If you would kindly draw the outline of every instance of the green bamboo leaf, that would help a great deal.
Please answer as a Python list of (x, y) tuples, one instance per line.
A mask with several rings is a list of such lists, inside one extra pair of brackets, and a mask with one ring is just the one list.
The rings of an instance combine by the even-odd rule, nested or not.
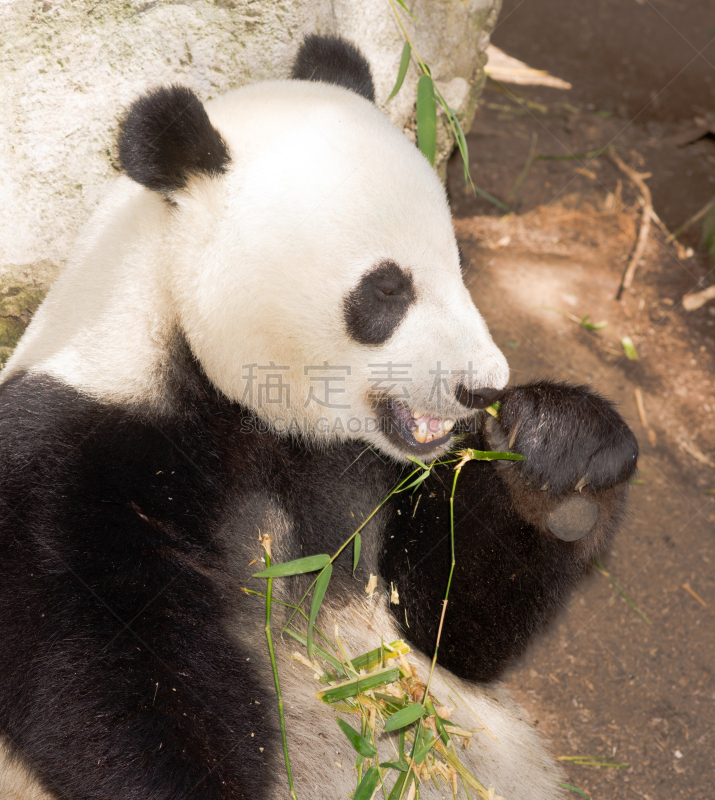
[(415, 488), (427, 479), (431, 473), (431, 469), (428, 469), (421, 472), (413, 481), (399, 489), (399, 493)]
[(585, 792), (577, 787), (570, 784), (562, 783), (558, 783), (557, 785), (570, 790), (582, 796), (587, 798), (587, 800), (590, 800), (590, 796)]
[(409, 14), (416, 23), (420, 24), (418, 19), (413, 13), (406, 5), (404, 1), (405, 0), (396, 0), (399, 5)]
[[(330, 664), (335, 670), (339, 677), (345, 677), (346, 674), (340, 661), (322, 648), (314, 644), (314, 648), (322, 658)], [(286, 628), (285, 633), (300, 642), (302, 645), (307, 647), (307, 641), (306, 637), (290, 628)], [(325, 680), (334, 680), (334, 677), (330, 677)]]
[(401, 772), (407, 772), (409, 769), (409, 765), (406, 761), (401, 761), (397, 762), (393, 761), (394, 762), (383, 762), (378, 765), (382, 768), (389, 768), (394, 769)]
[(518, 454), (506, 452), (488, 451), (483, 451), (471, 449), (467, 449), (472, 459), (481, 461), (502, 460), (516, 461), (525, 460), (525, 456)]
[(411, 57), (411, 46), (409, 41), (406, 41), (403, 48), (400, 65), (396, 82), (392, 91), (386, 102), (389, 102), (399, 91), (404, 81)]
[(422, 704), (418, 703), (414, 703), (388, 717), (384, 726), (384, 731), (391, 731), (403, 728), (414, 722), (422, 717), (426, 714), (426, 710)]
[(376, 699), (384, 701), (387, 711), (391, 713), (395, 712), (406, 706), (406, 701), (402, 702), (391, 695), (389, 695), (379, 692), (373, 692)]
[(400, 667), (394, 667), (374, 672), (368, 675), (341, 683), (317, 693), (317, 697), (324, 702), (331, 703), (346, 699), (368, 690), (391, 683), (401, 677)]
[(590, 315), (585, 315), (581, 320), (579, 324), (583, 327), (588, 330), (597, 331), (603, 329), (608, 323), (605, 321), (594, 323), (588, 322)]
[(325, 554), (321, 554), (298, 559), (288, 562), (273, 565), (253, 576), (261, 578), (274, 578), (302, 574), (323, 569), (330, 563), (330, 557)]
[(414, 776), (414, 771), (408, 771), (410, 772), (403, 773), (399, 776), (390, 793), (388, 800), (396, 800), (406, 795), (411, 781)]
[(371, 800), (379, 781), (379, 772), (376, 766), (370, 767), (360, 783), (353, 796), (353, 800)]
[(314, 625), (332, 574), (332, 564), (328, 563), (326, 567), (322, 570), (317, 579), (315, 588), (312, 599), (307, 632), (307, 644), (308, 656), (312, 661), (313, 655), (313, 643)]
[[(369, 671), (376, 667), (381, 665), (382, 657), (382, 648), (377, 648), (350, 659), (352, 664), (356, 670), (365, 669)], [(401, 640), (397, 640), (389, 644), (384, 645), (385, 662), (395, 658), (402, 654), (406, 654), (410, 652), (410, 648)]]
[(439, 717), (431, 699), (425, 703), (428, 713), (435, 718), (436, 727), (442, 741), (446, 745), (448, 745), (450, 740), (449, 734), (445, 731), (443, 720)]
[(359, 561), (361, 550), (361, 535), (358, 533), (356, 533), (354, 543), (353, 568), (353, 572), (355, 572)]
[(622, 346), (627, 359), (632, 360), (639, 360), (639, 356), (634, 344), (630, 336), (624, 336), (621, 340)]
[(469, 160), (468, 147), (463, 129), (459, 120), (456, 115), (452, 113), (452, 120), (457, 132), (457, 143), (463, 163), (463, 168), (464, 180), (467, 185), (472, 184), (472, 180), (469, 170)]
[(419, 148), (430, 164), (434, 165), (436, 150), (436, 100), (434, 92), (434, 84), (432, 79), (428, 74), (423, 74), (418, 81), (416, 112), (417, 120), (417, 135)]
[(414, 760), (417, 765), (421, 764), (429, 751), (434, 745), (436, 740), (432, 735), (431, 731), (426, 731), (425, 737), (422, 741), (421, 746), (415, 751)]
[(353, 747), (360, 755), (370, 758), (375, 756), (377, 752), (376, 748), (366, 739), (359, 734), (355, 729), (342, 719), (339, 718), (336, 720), (338, 725), (346, 736)]

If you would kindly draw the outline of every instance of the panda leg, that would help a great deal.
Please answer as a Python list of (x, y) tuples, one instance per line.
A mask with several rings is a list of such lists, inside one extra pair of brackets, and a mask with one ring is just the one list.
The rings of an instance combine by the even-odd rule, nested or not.
[[(458, 445), (483, 450), (511, 450), (527, 457), (523, 462), (469, 462), (461, 470), (454, 503), (455, 570), (439, 648), (439, 661), (464, 679), (493, 680), (522, 652), (533, 634), (554, 614), (594, 556), (607, 548), (624, 515), (629, 480), (635, 470), (638, 448), (633, 434), (611, 404), (584, 387), (542, 382), (510, 389), (502, 400), (498, 420), (484, 419), (481, 429)], [(449, 499), (454, 475), (449, 467), (438, 467), (416, 493), (399, 495), (383, 549), (382, 574), (399, 589), (400, 605), (394, 608), (408, 635), (427, 653), (434, 649), (451, 560)]]

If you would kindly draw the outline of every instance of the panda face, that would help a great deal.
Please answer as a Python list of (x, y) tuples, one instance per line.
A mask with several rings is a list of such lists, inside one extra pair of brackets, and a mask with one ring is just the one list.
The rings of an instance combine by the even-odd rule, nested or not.
[(275, 431), (326, 443), (359, 439), (398, 459), (436, 457), (448, 448), (454, 426), (494, 400), (508, 380), (508, 368), (462, 282), (459, 254), (444, 190), (431, 165), (370, 101), (343, 87), (300, 79), (243, 87), (204, 106), (191, 91), (175, 87), (148, 94), (132, 106), (120, 133), (120, 159), (125, 172), (82, 236), (73, 261), (39, 311), (3, 375), (26, 369), (48, 374), (101, 400), (171, 410), (169, 355), (177, 334), (184, 337), (210, 381), (230, 399), (246, 406)]
[(229, 398), (245, 404), (277, 430), (325, 440), (362, 439), (400, 459), (412, 453), (438, 454), (448, 447), (452, 426), (486, 405), (508, 381), (507, 363), (493, 342), (462, 281), (458, 251), (443, 187), (425, 158), (370, 102), (344, 89), (320, 83), (282, 82), (242, 88), (206, 106), (211, 122), (225, 142), (231, 159), (220, 176), (198, 175), (171, 196), (168, 277), (179, 323), (208, 376)]

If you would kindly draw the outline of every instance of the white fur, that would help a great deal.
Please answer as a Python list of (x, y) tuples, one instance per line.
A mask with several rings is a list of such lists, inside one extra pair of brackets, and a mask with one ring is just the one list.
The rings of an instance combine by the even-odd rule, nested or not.
[[(162, 361), (170, 332), (179, 325), (211, 380), (232, 400), (243, 401), (280, 431), (299, 429), (311, 437), (363, 438), (399, 459), (405, 456), (377, 430), (370, 391), (376, 381), (398, 398), (406, 387), (409, 407), (441, 417), (464, 418), (469, 412), (453, 400), (455, 386), (502, 388), (509, 377), (506, 361), (493, 342), (462, 281), (456, 243), (443, 187), (422, 154), (370, 103), (346, 89), (319, 83), (286, 81), (243, 87), (207, 105), (210, 118), (228, 145), (232, 159), (227, 173), (219, 178), (197, 177), (173, 196), (175, 205), (121, 177), (80, 241), (74, 258), (53, 288), (4, 371), (3, 379), (22, 369), (46, 372), (98, 398), (122, 402), (160, 402)], [(388, 258), (412, 272), (417, 299), (393, 336), (382, 346), (360, 346), (347, 335), (343, 318), (343, 299), (365, 272)], [(281, 374), (290, 387), (290, 408), (284, 402), (268, 404), (248, 392), (248, 364), (269, 365), (291, 368)], [(318, 378), (332, 373), (306, 368), (324, 365), (347, 368), (332, 372), (344, 380), (329, 385), (345, 392), (328, 396)], [(387, 363), (403, 364), (410, 381), (379, 381)], [(438, 367), (444, 371), (449, 392), (433, 393)], [(319, 399), (350, 408), (328, 408), (309, 400), (311, 389)]]
[[(496, 794), (508, 800), (566, 800), (558, 784), (566, 780), (560, 766), (550, 755), (543, 736), (529, 722), (503, 686), (496, 682), (485, 686), (463, 681), (438, 665), (432, 678), (431, 693), (441, 702), (454, 708), (450, 723), (475, 732), (468, 749), (459, 751), (459, 759), (486, 788), (494, 786)], [(296, 791), (300, 800), (347, 800), (356, 789), (355, 753), (336, 722), (336, 712), (315, 697), (325, 686), (317, 682), (311, 669), (291, 657), (296, 651), (306, 657), (306, 649), (288, 635), (280, 636), (288, 616), (281, 604), (273, 603), (272, 628), (285, 711), (289, 751)], [(370, 599), (356, 578), (334, 576), (318, 617), (317, 626), (333, 642), (336, 624), (348, 655), (356, 656), (402, 637), (388, 608), (388, 593), (377, 591)], [(241, 614), (227, 623), (230, 634), (251, 654), (252, 666), (259, 671), (266, 687), (274, 681), (265, 638), (264, 600), (253, 596), (258, 614)], [(239, 515), (257, 520), (257, 531), (271, 536), (274, 559), (282, 561), (284, 544), (294, 536), (292, 519), (268, 496), (232, 509), (229, 516)], [(237, 539), (228, 521), (222, 534), (227, 548), (229, 570), (236, 569), (237, 591), (247, 567), (263, 555), (257, 537)], [(274, 744), (274, 760), (266, 771), (278, 780), (270, 800), (282, 800), (289, 795), (282, 749)], [(363, 531), (362, 567), (368, 572), (377, 573), (378, 549), (372, 546), (381, 523), (372, 522)], [(452, 799), (451, 789), (442, 785), (439, 793), (433, 783), (425, 781), (419, 786), (422, 800)], [(396, 760), (396, 743), (383, 733), (376, 741), (381, 762)], [(431, 660), (415, 649), (407, 657), (423, 682), (429, 674)], [(286, 583), (274, 580), (274, 598), (289, 602), (296, 600), (286, 593)], [(357, 729), (361, 721), (354, 715), (342, 716)], [(480, 647), (479, 642), (464, 641), (464, 647)], [(388, 779), (390, 786), (397, 775), (392, 771)]]
[[(442, 702), (455, 708), (449, 723), (475, 732), (469, 748), (458, 752), (460, 760), (486, 788), (493, 787), (504, 800), (558, 800), (564, 796), (557, 783), (565, 781), (560, 767), (549, 755), (542, 737), (531, 725), (503, 687), (497, 683), (481, 688), (463, 681), (438, 666), (433, 676), (430, 691)], [(308, 668), (290, 658), (291, 652), (305, 650), (284, 640), (278, 647), (278, 661), (286, 707), (286, 721), (297, 794), (306, 800), (335, 800), (349, 797), (356, 787), (355, 753), (335, 721), (336, 713), (316, 698), (316, 692), (326, 688), (317, 682)], [(324, 612), (319, 621), (322, 630), (331, 636), (336, 622), (349, 655), (355, 656), (380, 646), (381, 638), (388, 642), (401, 638), (387, 607), (387, 595), (376, 595), (373, 599), (341, 610)], [(420, 799), (452, 798), (452, 790), (441, 783), (439, 792), (432, 781), (420, 783)], [(396, 743), (383, 733), (376, 738), (381, 762), (396, 760)], [(411, 651), (407, 659), (424, 682), (429, 674), (430, 660), (417, 651)], [(286, 781), (282, 780), (274, 800), (288, 796)], [(284, 776), (285, 770), (279, 752), (274, 773)], [(356, 715), (341, 715), (357, 729), (361, 723)], [(391, 786), (397, 774), (392, 770), (388, 779)], [(480, 645), (465, 641), (464, 647)]]
[(4, 738), (0, 738), (0, 799), (5, 800), (54, 800), (53, 796), (46, 792), (38, 785), (30, 771), (14, 757)]

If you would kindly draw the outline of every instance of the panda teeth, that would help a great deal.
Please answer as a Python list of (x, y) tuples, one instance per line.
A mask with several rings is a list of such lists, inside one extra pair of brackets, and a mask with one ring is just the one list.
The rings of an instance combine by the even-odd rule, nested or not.
[(414, 438), (420, 443), (425, 443), (427, 436), (427, 422), (421, 422), (413, 433)]
[(416, 441), (422, 444), (431, 442), (432, 440), (441, 438), (447, 435), (455, 425), (455, 421), (450, 419), (441, 419), (422, 414), (415, 416), (416, 412), (413, 413), (414, 423), (414, 427), (410, 426), (413, 435)]

